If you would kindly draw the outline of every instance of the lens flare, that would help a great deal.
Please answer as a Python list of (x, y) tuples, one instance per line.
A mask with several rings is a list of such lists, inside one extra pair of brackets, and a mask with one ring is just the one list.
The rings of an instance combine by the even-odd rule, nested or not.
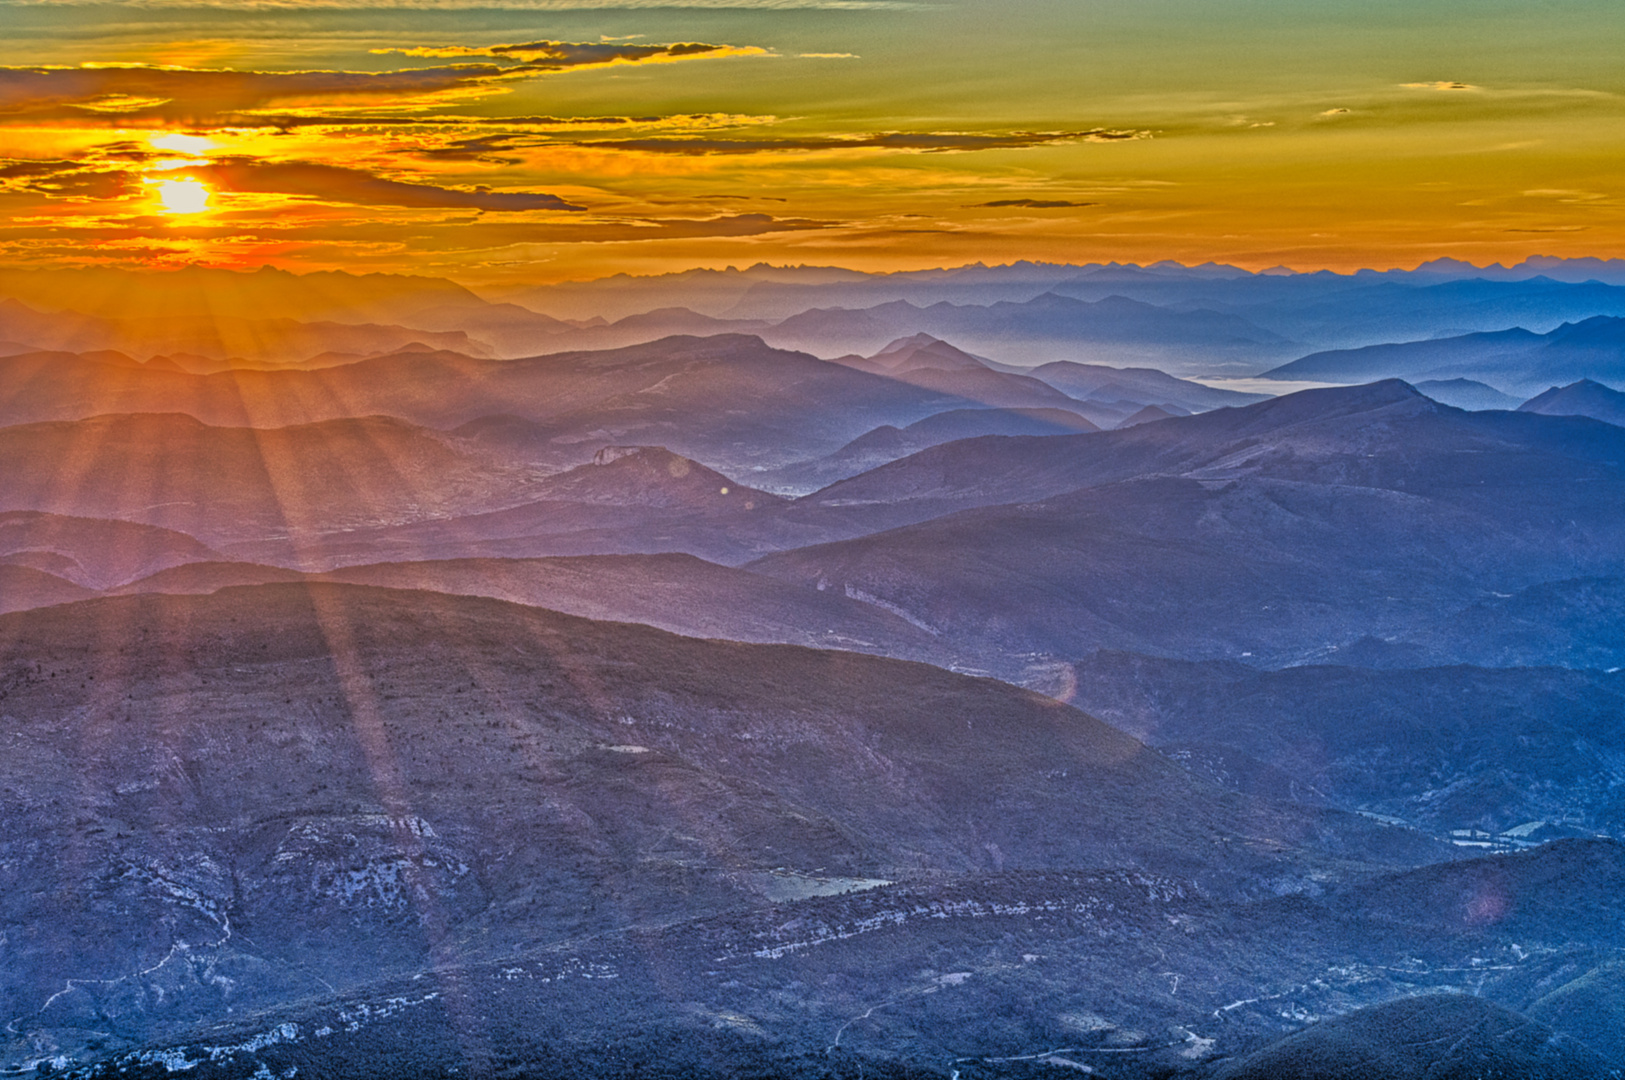
[(162, 180), (156, 182), (159, 198), (165, 212), (178, 215), (202, 213), (208, 209), (211, 192), (203, 183), (195, 180)]

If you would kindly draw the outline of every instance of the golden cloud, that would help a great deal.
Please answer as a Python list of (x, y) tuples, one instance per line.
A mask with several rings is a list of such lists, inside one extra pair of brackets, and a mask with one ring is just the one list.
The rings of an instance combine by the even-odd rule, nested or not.
[(173, 122), (215, 122), (235, 116), (251, 116), (272, 106), (291, 107), (307, 115), (360, 106), (395, 109), (421, 108), (463, 97), (497, 92), (497, 83), (514, 78), (514, 69), (492, 63), (378, 72), (316, 71), (272, 72), (142, 66), (52, 67), (0, 67), (0, 119), (87, 120), (99, 114), (121, 123), (136, 118), (153, 118)]
[[(768, 214), (750, 213), (702, 218), (631, 218), (579, 222), (500, 220), (429, 222), (413, 225), (412, 248), (427, 251), (464, 251), (527, 244), (583, 244), (724, 237), (742, 238), (786, 232), (822, 230), (838, 227), (843, 223), (801, 218), (776, 218)], [(238, 221), (226, 224), (193, 224), (165, 222), (164, 236), (174, 242), (312, 244), (383, 244), (401, 248), (403, 241), (398, 221), (368, 220), (348, 223), (268, 223), (254, 228)], [(155, 220), (134, 219), (119, 224), (89, 217), (78, 224), (31, 222), (0, 226), (0, 247), (33, 241), (51, 244), (100, 245), (116, 242), (153, 242)]]

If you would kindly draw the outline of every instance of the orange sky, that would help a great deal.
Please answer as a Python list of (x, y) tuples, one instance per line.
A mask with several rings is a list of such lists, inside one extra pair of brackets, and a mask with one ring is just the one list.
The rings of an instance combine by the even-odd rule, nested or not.
[(539, 281), (766, 261), (899, 269), (982, 261), (1219, 260), (1254, 267), (1407, 266), (1445, 255), (1483, 263), (1535, 254), (1624, 256), (1625, 23), (1612, 0), (1482, 1), (1391, 3), (1284, 0), (943, 0), (939, 2), (732, 0), (662, 6), (542, 0), (483, 6), (440, 0), (406, 2), (28, 3), (0, 0), (0, 257), (7, 265), (215, 265), (425, 272), (472, 282)]

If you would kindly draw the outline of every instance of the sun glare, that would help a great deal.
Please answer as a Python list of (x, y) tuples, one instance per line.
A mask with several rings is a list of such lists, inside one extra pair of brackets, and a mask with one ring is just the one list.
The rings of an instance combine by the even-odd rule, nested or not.
[(214, 139), (206, 137), (173, 132), (148, 137), (149, 144), (157, 149), (194, 156), (202, 155), (218, 146)]
[(166, 213), (175, 214), (195, 214), (207, 211), (211, 192), (201, 181), (189, 180), (165, 180), (157, 181), (159, 198)]

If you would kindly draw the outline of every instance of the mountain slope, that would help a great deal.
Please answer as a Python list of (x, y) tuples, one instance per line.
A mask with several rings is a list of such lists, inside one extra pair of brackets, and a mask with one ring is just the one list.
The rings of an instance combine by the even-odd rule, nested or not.
[(640, 623), (686, 636), (845, 649), (950, 665), (958, 658), (925, 633), (892, 614), (864, 602), (709, 563), (689, 555), (605, 555), (536, 559), (466, 559), (348, 566), (319, 575), (248, 563), (199, 562), (163, 571), (124, 586), (119, 593), (210, 593), (229, 586), (299, 581), (346, 583), (487, 597), (599, 620)]
[[(1116, 730), (1047, 697), (921, 665), (838, 652), (703, 641), (475, 598), (335, 585), (292, 584), (227, 589), (209, 596), (142, 596), (87, 602), (0, 617), (0, 660), (7, 715), (20, 719), (0, 760), (8, 824), (0, 899), (5, 924), (38, 928), (7, 951), (0, 1006), (22, 1038), (81, 1049), (93, 1035), (143, 1043), (217, 1015), (223, 997), (240, 1013), (434, 968), (496, 960), (517, 950), (755, 905), (778, 875), (833, 891), (901, 876), (1085, 865), (1175, 866), (1229, 888), (1262, 868), (1317, 861), (1322, 836), (1347, 853), (1371, 827), (1225, 796)], [(1255, 829), (1305, 842), (1216, 859), (1220, 836), (1245, 852)]]
[(1625, 577), (1579, 577), (1546, 581), (1509, 593), (1494, 593), (1421, 628), (1404, 643), (1423, 656), (1491, 666), (1555, 665), (1602, 669), (1625, 667)]
[(1487, 1076), (1514, 1076), (1535, 1080), (1560, 1080), (1567, 1077), (1601, 1079), (1615, 1075), (1607, 1062), (1579, 1041), (1560, 1037), (1548, 1027), (1512, 1011), (1466, 994), (1414, 996), (1323, 1021), (1211, 1072), (1212, 1080), (1410, 1080), (1421, 1075), (1440, 1080), (1475, 1080)]
[(1076, 662), (1063, 682), (1074, 690), (1069, 700), (1228, 787), (1271, 797), (1292, 798), (1385, 815), (1442, 837), (1467, 829), (1498, 835), (1532, 822), (1544, 824), (1542, 836), (1603, 833), (1625, 837), (1625, 811), (1612, 788), (1608, 762), (1625, 753), (1625, 676), (1545, 667), (1484, 670), (1465, 666), (1385, 670), (1319, 664), (1268, 671), (1230, 662), (1194, 663), (1103, 651)]

